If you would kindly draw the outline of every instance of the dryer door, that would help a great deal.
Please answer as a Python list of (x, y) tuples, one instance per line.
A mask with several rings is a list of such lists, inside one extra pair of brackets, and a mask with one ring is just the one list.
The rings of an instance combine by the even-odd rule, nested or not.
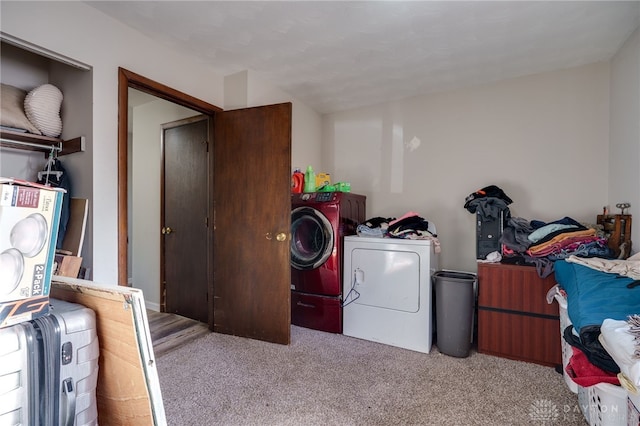
[(291, 223), (291, 266), (296, 269), (301, 270), (309, 270), (318, 268), (329, 258), (332, 253), (334, 245), (334, 233), (331, 224), (324, 214), (314, 208), (308, 207), (299, 207), (292, 210)]

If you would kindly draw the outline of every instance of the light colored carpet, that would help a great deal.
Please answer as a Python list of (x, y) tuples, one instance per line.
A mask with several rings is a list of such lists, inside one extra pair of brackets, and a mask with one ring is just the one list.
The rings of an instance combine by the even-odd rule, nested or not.
[(157, 361), (166, 414), (169, 425), (551, 425), (586, 425), (578, 406), (577, 396), (569, 391), (560, 375), (553, 368), (480, 354), (473, 351), (468, 358), (456, 358), (439, 353), (435, 345), (429, 355), (359, 339), (292, 326), (292, 343), (288, 346), (269, 343), (215, 333), (208, 334), (162, 356)]

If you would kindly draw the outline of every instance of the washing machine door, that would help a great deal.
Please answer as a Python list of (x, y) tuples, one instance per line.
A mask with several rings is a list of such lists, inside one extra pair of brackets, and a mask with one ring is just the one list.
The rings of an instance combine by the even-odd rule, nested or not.
[(315, 208), (309, 207), (298, 207), (293, 210), (291, 215), (291, 266), (296, 269), (301, 270), (308, 270), (317, 268), (323, 264), (329, 258), (332, 253), (334, 245), (334, 233), (331, 224), (324, 214)]

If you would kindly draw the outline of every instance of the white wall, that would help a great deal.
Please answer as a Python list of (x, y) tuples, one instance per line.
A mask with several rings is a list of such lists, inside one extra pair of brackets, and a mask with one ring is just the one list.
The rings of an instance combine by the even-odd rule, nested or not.
[(92, 88), (92, 73), (53, 62), (50, 74), (52, 83), (56, 84), (64, 92), (61, 114), (63, 118), (63, 139), (71, 139), (85, 135), (85, 151), (60, 157), (71, 182), (71, 196), (77, 198), (85, 198), (90, 200), (88, 207), (89, 215), (86, 225), (84, 241), (82, 251), (82, 266), (89, 269), (87, 277), (91, 278), (93, 269), (93, 231), (95, 227), (92, 212), (94, 208), (93, 197), (94, 184), (92, 175), (93, 165), (91, 161), (93, 157), (92, 128), (92, 118), (93, 104), (91, 96)]
[(609, 63), (597, 63), (582, 67), (519, 78), (474, 88), (420, 97), (329, 115), (324, 119), (325, 163), (334, 181), (351, 181), (352, 192), (367, 195), (367, 217), (397, 217), (412, 210), (435, 224), (442, 247), (441, 268), (475, 272), (476, 268), (474, 216), (463, 208), (465, 196), (492, 183), (503, 189), (514, 202), (510, 207), (512, 216), (549, 221), (568, 216), (580, 221), (594, 222), (608, 199)]
[(324, 171), (325, 167), (322, 152), (322, 117), (312, 109), (300, 102), (294, 100), (293, 104), (292, 119), (293, 124), (292, 129), (292, 160), (291, 164), (292, 168), (300, 168), (303, 172), (308, 165), (312, 165), (316, 171)]
[(248, 103), (248, 71), (244, 70), (224, 77), (224, 101), (225, 103), (223, 107), (226, 110), (231, 110), (243, 108), (246, 108)]
[(611, 61), (611, 97), (610, 120), (610, 150), (608, 184), (609, 195), (608, 200), (612, 213), (620, 213), (619, 209), (615, 208), (615, 204), (622, 202), (629, 202), (631, 206), (627, 213), (634, 215), (635, 221), (632, 225), (632, 253), (640, 252), (640, 27), (625, 43)]
[(243, 108), (285, 102), (292, 102), (292, 147), (291, 162), (292, 168), (298, 167), (304, 170), (309, 165), (314, 166), (315, 170), (323, 169), (322, 146), (322, 116), (315, 111), (293, 97), (261, 80), (254, 71), (243, 71), (225, 77), (225, 109)]
[(162, 158), (161, 143), (162, 124), (198, 115), (197, 112), (163, 100), (158, 100), (133, 108), (133, 126), (132, 149), (133, 158), (132, 177), (132, 216), (131, 233), (129, 241), (132, 261), (129, 273), (132, 278), (132, 286), (143, 290), (146, 304), (150, 309), (160, 310), (160, 255), (161, 199), (160, 187)]

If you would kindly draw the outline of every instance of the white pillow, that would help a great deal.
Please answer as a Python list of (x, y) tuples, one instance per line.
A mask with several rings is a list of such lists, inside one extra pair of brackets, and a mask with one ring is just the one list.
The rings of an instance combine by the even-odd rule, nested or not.
[(51, 137), (59, 137), (62, 131), (62, 121), (60, 115), (60, 111), (63, 98), (62, 92), (55, 86), (51, 84), (44, 84), (32, 90), (25, 96), (24, 107), (26, 115), (31, 122), (41, 131), (43, 135)]
[(0, 125), (13, 128), (26, 130), (31, 133), (40, 135), (41, 133), (29, 120), (25, 114), (24, 107), (24, 102), (27, 92), (13, 86), (5, 84), (1, 84), (0, 91)]

